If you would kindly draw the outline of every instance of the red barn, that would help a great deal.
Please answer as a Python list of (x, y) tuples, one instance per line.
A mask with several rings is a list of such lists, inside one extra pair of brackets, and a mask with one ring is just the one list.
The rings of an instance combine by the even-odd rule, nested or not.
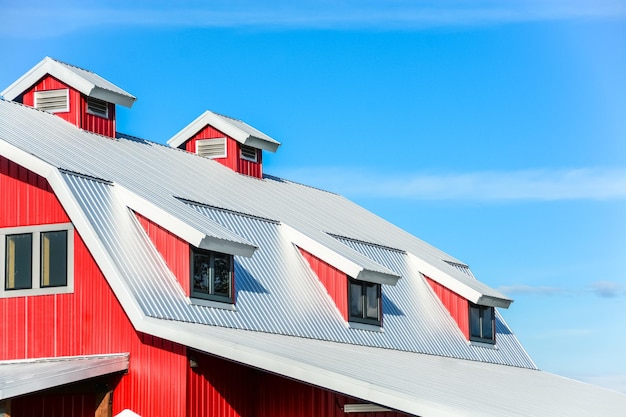
[(262, 173), (262, 152), (278, 150), (279, 142), (242, 121), (207, 111), (172, 138), (168, 146), (115, 132), (115, 105), (131, 106), (136, 98), (92, 72), (47, 58), (2, 92), (0, 107), (0, 309), (3, 336), (0, 342), (0, 416), (108, 416), (131, 412), (143, 416), (364, 416), (619, 416), (626, 407), (626, 396), (539, 371), (498, 312), (513, 301), (477, 280), (466, 265), (338, 195)]

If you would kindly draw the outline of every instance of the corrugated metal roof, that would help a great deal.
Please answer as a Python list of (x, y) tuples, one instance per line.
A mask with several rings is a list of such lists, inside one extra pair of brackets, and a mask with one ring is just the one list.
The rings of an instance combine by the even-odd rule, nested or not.
[(67, 357), (29, 359), (9, 361), (0, 361), (0, 401), (34, 392), (80, 381), (91, 378), (128, 370), (129, 354), (112, 354), (110, 355), (102, 355)]
[[(213, 353), (221, 357), (319, 386), (414, 415), (433, 417), (597, 417), (623, 417), (626, 409), (626, 395), (604, 389), (537, 370), (506, 366), (480, 362), (364, 346), (357, 346), (326, 341), (182, 323), (167, 322), (163, 324), (154, 323), (154, 331), (164, 338), (175, 332), (182, 334), (184, 343), (196, 349)], [(148, 318), (146, 325), (152, 326), (153, 322)]]
[(136, 98), (124, 90), (109, 81), (90, 71), (59, 61), (49, 57), (46, 57), (8, 87), (0, 94), (11, 101), (21, 94), (47, 73), (76, 89), (86, 95), (102, 99), (114, 103), (123, 105), (130, 108), (136, 99)]
[[(138, 139), (110, 139), (79, 130), (55, 116), (10, 102), (0, 101), (0, 139), (65, 171), (61, 175), (97, 236), (102, 252), (109, 254), (102, 262), (111, 262), (124, 279), (144, 314), (154, 317), (277, 333), (436, 354), (522, 366), (534, 366), (507, 328), (499, 339), (499, 349), (487, 349), (468, 346), (445, 311), (432, 295), (417, 269), (402, 252), (382, 248), (397, 248), (433, 264), (464, 284), (496, 297), (500, 294), (443, 261), (460, 262), (338, 195), (275, 178), (260, 180), (237, 174), (215, 162), (175, 149)], [(190, 307), (175, 279), (146, 237), (128, 207), (121, 190), (127, 190), (174, 217), (182, 219), (209, 234), (256, 246), (259, 250), (248, 260), (237, 256), (237, 314), (219, 309)], [(401, 277), (396, 288), (385, 285), (385, 334), (347, 329), (331, 301), (298, 254), (278, 222), (295, 229), (368, 270)], [(378, 256), (364, 249), (357, 241), (367, 241), (381, 246)], [(267, 321), (268, 311), (280, 310), (276, 318)], [(204, 202), (205, 206), (190, 204), (181, 199)], [(342, 241), (328, 234), (350, 237)], [(105, 179), (107, 183), (94, 180), (86, 176)]]

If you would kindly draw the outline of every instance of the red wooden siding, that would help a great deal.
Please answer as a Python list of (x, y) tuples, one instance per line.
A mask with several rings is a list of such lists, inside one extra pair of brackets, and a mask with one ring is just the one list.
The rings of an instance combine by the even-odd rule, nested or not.
[(135, 215), (155, 246), (166, 262), (169, 268), (174, 274), (187, 296), (190, 296), (190, 248), (187, 242), (136, 212)]
[(331, 297), (334, 301), (344, 320), (348, 321), (348, 279), (346, 274), (340, 271), (329, 264), (300, 248), (298, 248), (312, 269), (324, 286)]
[(89, 394), (39, 395), (33, 396), (17, 397), (12, 400), (10, 417), (35, 417), (39, 416), (56, 417), (63, 417), (67, 416), (76, 417), (93, 417), (96, 409), (95, 398), (95, 394)]
[(204, 139), (221, 138), (226, 137), (227, 158), (214, 158), (214, 160), (228, 167), (237, 172), (262, 179), (262, 151), (257, 148), (257, 158), (258, 162), (254, 162), (241, 159), (240, 154), (240, 143), (229, 136), (211, 126), (207, 125), (183, 145), (180, 147), (192, 153), (196, 153), (196, 141)]
[[(185, 411), (186, 375), (186, 347), (136, 332), (77, 231), (75, 231), (74, 244), (74, 293), (0, 299), (1, 334), (0, 343), (0, 360), (130, 352), (130, 371), (121, 380), (114, 393), (113, 412), (117, 415), (123, 408), (129, 408), (141, 415), (149, 416), (168, 415), (183, 415)], [(66, 214), (44, 179), (0, 157), (0, 225), (7, 226), (43, 224), (69, 221)]]
[(53, 113), (80, 128), (96, 133), (111, 137), (115, 137), (115, 104), (111, 103), (108, 104), (109, 112), (108, 118), (104, 118), (87, 113), (87, 107), (86, 96), (57, 79), (47, 74), (30, 89), (25, 92), (23, 96), (23, 104), (31, 106), (34, 106), (34, 91), (40, 91), (62, 89), (69, 89), (69, 112)]
[[(295, 417), (345, 417), (343, 405), (363, 402), (353, 398), (275, 375), (250, 368), (203, 354), (194, 352), (189, 355), (199, 364), (197, 368), (189, 369), (188, 376), (189, 395), (188, 400), (188, 416), (199, 417)], [(355, 417), (403, 417), (407, 414), (392, 412), (385, 413), (362, 413), (350, 414)]]
[(468, 300), (431, 279), (427, 277), (425, 278), (435, 293), (449, 312), (458, 325), (460, 329), (468, 341), (469, 339), (469, 307)]

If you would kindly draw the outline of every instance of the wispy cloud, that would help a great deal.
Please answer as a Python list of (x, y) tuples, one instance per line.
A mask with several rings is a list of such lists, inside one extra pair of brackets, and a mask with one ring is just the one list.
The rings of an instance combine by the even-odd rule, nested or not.
[(524, 284), (520, 284), (500, 286), (497, 290), (509, 296), (518, 296), (522, 295), (539, 296), (563, 296), (586, 295), (591, 294), (603, 298), (614, 298), (626, 296), (626, 288), (623, 284), (613, 281), (604, 280), (593, 282), (584, 288), (568, 288), (549, 286), (533, 286)]
[(337, 168), (316, 167), (284, 170), (279, 175), (353, 197), (409, 199), (418, 200), (464, 200), (471, 201), (528, 200), (552, 201), (563, 200), (626, 200), (626, 169), (593, 169), (498, 171), (430, 174), (426, 173), (410, 173), (392, 174)]
[[(108, 8), (97, 8), (86, 6), (81, 2), (74, 2), (65, 0), (51, 4), (37, 1), (7, 2), (0, 9), (4, 18), (0, 33), (17, 36), (47, 36), (56, 35), (96, 25), (129, 25), (195, 27), (244, 27), (348, 29), (353, 28), (396, 29), (420, 29), (434, 27), (488, 25), (520, 22), (573, 19), (613, 19), (626, 17), (626, 5), (624, 0), (597, 0), (592, 2), (583, 0), (517, 0), (504, 2), (489, 0), (481, 0), (470, 2), (455, 0), (348, 0), (343, 1), (305, 0), (296, 2), (280, 0), (261, 2), (248, 0), (232, 1), (219, 0), (207, 1), (154, 2), (142, 1), (136, 2), (116, 1), (108, 2)], [(29, 21), (29, 30), (24, 30), (21, 22)]]
[(574, 376), (575, 379), (595, 385), (600, 386), (620, 392), (625, 393), (626, 395), (626, 374), (609, 374), (605, 375), (586, 375)]

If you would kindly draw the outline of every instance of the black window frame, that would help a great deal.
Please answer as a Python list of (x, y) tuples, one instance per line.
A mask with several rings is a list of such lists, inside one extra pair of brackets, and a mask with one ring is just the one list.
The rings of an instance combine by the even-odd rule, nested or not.
[[(474, 304), (469, 302), (468, 315), (469, 333), (470, 341), (492, 344), (496, 344), (496, 334), (495, 311), (495, 307)], [(473, 320), (472, 310), (478, 310), (478, 315), (477, 317), (479, 321), (477, 325), (473, 325), (474, 318)], [(490, 311), (491, 318), (490, 323), (486, 324), (485, 321), (485, 311)], [(485, 330), (489, 328), (491, 329), (491, 337), (485, 337)], [(480, 335), (473, 334), (473, 328), (478, 327)]]
[[(359, 280), (349, 277), (347, 293), (348, 299), (347, 301), (348, 315), (349, 322), (364, 324), (382, 327), (382, 320), (383, 316), (382, 305), (382, 288), (381, 284)], [(368, 286), (376, 286), (377, 310), (377, 318), (375, 319), (368, 317), (366, 308), (368, 299), (367, 290)], [(357, 316), (352, 314), (351, 302), (352, 298), (352, 286), (357, 284), (360, 288), (361, 294), (361, 315)]]
[[(195, 247), (190, 247), (190, 297), (205, 300), (234, 304), (235, 285), (234, 262), (234, 256), (229, 254), (202, 249)], [(217, 256), (225, 256), (229, 258), (228, 295), (223, 295), (215, 292), (214, 284), (215, 270), (215, 260)], [(209, 271), (207, 292), (195, 291), (197, 277), (195, 259), (196, 256), (208, 256), (209, 260), (208, 273)]]

